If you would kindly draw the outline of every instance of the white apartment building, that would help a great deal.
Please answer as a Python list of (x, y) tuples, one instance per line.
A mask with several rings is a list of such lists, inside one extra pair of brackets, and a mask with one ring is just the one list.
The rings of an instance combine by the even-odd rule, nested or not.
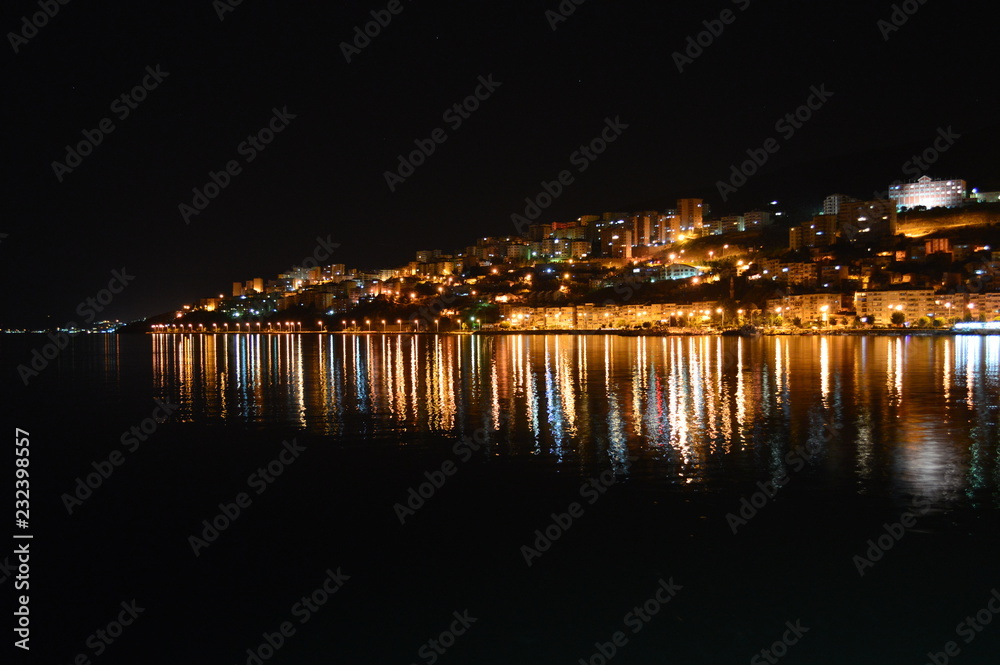
[(923, 176), (915, 182), (890, 186), (888, 195), (889, 199), (895, 202), (898, 210), (904, 208), (912, 208), (916, 206), (937, 207), (954, 207), (962, 205), (966, 196), (966, 180), (934, 180), (927, 176)]

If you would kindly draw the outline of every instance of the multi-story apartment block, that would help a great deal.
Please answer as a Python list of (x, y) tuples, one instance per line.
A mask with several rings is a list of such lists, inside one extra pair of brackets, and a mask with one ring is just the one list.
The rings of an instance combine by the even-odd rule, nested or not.
[(583, 240), (571, 240), (569, 243), (570, 248), (569, 253), (571, 259), (576, 260), (588, 258), (592, 252), (592, 245), (589, 241)]
[(423, 263), (428, 263), (432, 261), (436, 257), (441, 255), (441, 250), (424, 250), (416, 252), (416, 261)]
[(344, 264), (332, 264), (322, 268), (321, 275), (321, 281), (329, 281), (338, 282), (346, 278), (348, 273)]
[(524, 263), (530, 260), (531, 256), (531, 247), (527, 244), (512, 244), (507, 246), (507, 259), (512, 262), (517, 263)]
[(893, 290), (859, 291), (855, 293), (854, 302), (857, 316), (877, 325), (888, 325), (894, 312), (902, 312), (907, 322), (914, 322), (925, 316), (931, 318), (948, 316), (954, 305), (947, 297), (937, 296), (933, 289), (916, 289), (912, 290)]
[(791, 249), (796, 250), (809, 247), (822, 247), (834, 244), (837, 234), (837, 217), (832, 215), (818, 215), (810, 222), (806, 222), (792, 228), (789, 233), (789, 245)]
[(948, 180), (933, 180), (928, 176), (924, 176), (913, 182), (894, 185), (889, 188), (889, 199), (896, 203), (897, 209), (925, 206), (926, 208), (943, 207), (956, 207), (962, 205), (966, 197), (966, 181), (958, 179)]
[(759, 274), (764, 278), (784, 282), (792, 286), (814, 286), (817, 281), (817, 264), (810, 262), (783, 263), (776, 259), (765, 259), (758, 262)]
[(625, 222), (607, 223), (600, 231), (601, 255), (608, 258), (625, 259), (632, 259), (632, 249), (633, 243), (632, 230), (628, 229)]
[(975, 319), (983, 318), (988, 321), (1000, 319), (1000, 293), (988, 293), (980, 292), (974, 293), (957, 294), (963, 296), (962, 301), (964, 312), (962, 312), (970, 318)]
[(745, 230), (745, 217), (740, 215), (722, 217), (720, 221), (720, 233), (724, 234), (742, 232)]
[(743, 214), (744, 222), (744, 226), (745, 230), (753, 230), (769, 226), (773, 222), (773, 218), (771, 212), (761, 211), (750, 211)]
[(841, 211), (844, 204), (857, 201), (853, 198), (842, 194), (833, 194), (825, 198), (824, 201), (822, 215), (838, 215)]
[(652, 244), (657, 245), (670, 244), (676, 242), (679, 238), (681, 231), (680, 217), (676, 210), (667, 210), (663, 214), (659, 215), (652, 233), (654, 241)]
[(851, 200), (840, 203), (837, 215), (838, 231), (840, 235), (850, 241), (863, 241), (875, 236), (895, 235), (897, 231), (897, 211), (895, 205), (890, 201), (881, 200), (867, 201)]
[(702, 235), (702, 231), (704, 224), (704, 204), (702, 199), (678, 199), (678, 214), (681, 234), (698, 236)]
[(584, 258), (589, 255), (592, 249), (591, 243), (584, 240), (575, 240), (564, 238), (550, 238), (542, 241), (541, 246), (541, 252), (544, 257), (559, 260), (575, 260)]
[(636, 246), (646, 246), (656, 244), (658, 240), (656, 233), (658, 230), (659, 212), (655, 211), (644, 211), (633, 214), (628, 218), (632, 228), (633, 241)]
[(702, 231), (703, 235), (718, 235), (742, 232), (745, 230), (745, 222), (742, 214), (737, 216), (728, 216), (704, 221)]
[(831, 288), (838, 289), (842, 288), (844, 281), (851, 279), (850, 266), (846, 264), (838, 264), (834, 265), (819, 265), (819, 275), (818, 284), (824, 288)]
[(672, 325), (702, 325), (718, 317), (718, 303), (711, 301), (686, 304), (623, 304), (603, 305), (587, 304), (557, 307), (533, 307), (513, 305), (501, 305), (501, 318), (516, 328), (531, 329), (562, 329), (595, 330), (614, 327), (663, 324)]
[(787, 324), (798, 318), (802, 323), (820, 322), (828, 324), (844, 310), (842, 294), (828, 292), (811, 294), (789, 295), (781, 298), (768, 300), (768, 311), (782, 317)]

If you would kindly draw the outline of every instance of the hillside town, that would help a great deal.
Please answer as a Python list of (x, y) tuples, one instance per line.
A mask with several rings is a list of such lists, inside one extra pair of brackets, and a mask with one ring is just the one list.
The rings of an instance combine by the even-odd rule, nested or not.
[(895, 184), (869, 200), (835, 193), (818, 202), (811, 219), (789, 219), (776, 207), (715, 216), (703, 199), (679, 199), (674, 209), (594, 213), (565, 221), (542, 222), (512, 215), (513, 235), (484, 237), (458, 251), (420, 250), (408, 264), (371, 271), (309, 258), (271, 279), (257, 277), (233, 283), (231, 293), (201, 299), (152, 321), (156, 330), (301, 330), (413, 332), (467, 330), (716, 329), (744, 325), (791, 329), (890, 327), (947, 328), (956, 323), (1000, 321), (1000, 292), (995, 279), (1000, 261), (1000, 213), (1000, 192), (968, 191), (965, 180), (924, 178)]

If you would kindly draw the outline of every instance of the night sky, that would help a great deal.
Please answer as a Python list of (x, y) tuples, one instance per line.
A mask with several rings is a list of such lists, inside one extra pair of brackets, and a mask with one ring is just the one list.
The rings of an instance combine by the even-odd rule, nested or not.
[[(460, 250), (478, 236), (512, 234), (510, 216), (566, 168), (575, 179), (540, 219), (549, 222), (603, 211), (669, 208), (680, 197), (704, 197), (715, 213), (741, 213), (775, 199), (797, 222), (808, 218), (825, 195), (838, 192), (867, 198), (901, 177), (910, 155), (932, 145), (940, 127), (962, 135), (927, 173), (935, 177), (960, 177), (982, 190), (1000, 190), (996, 25), (986, 3), (930, 0), (885, 40), (877, 21), (891, 19), (892, 2), (776, 3), (758, 0), (641, 4), (586, 0), (553, 29), (546, 11), (558, 9), (559, 2), (400, 2), (401, 11), (348, 64), (341, 47), (388, 2), (269, 2), (246, 0), (219, 17), (221, 1), (90, 4), (77, 0), (65, 5), (25, 43), (7, 35), (3, 49), (6, 214), (0, 220), (0, 258), (7, 295), (0, 326), (56, 326), (77, 318), (75, 306), (107, 285), (112, 270), (124, 268), (136, 278), (107, 310), (107, 317), (128, 320), (176, 308), (195, 299), (230, 292), (232, 281), (274, 276), (312, 253), (319, 235), (341, 245), (331, 260), (362, 268), (391, 267), (410, 260), (418, 249)], [(782, 147), (728, 202), (722, 203), (715, 184), (772, 136)], [(448, 139), (392, 193), (383, 174), (440, 127)], [(232, 159), (243, 170), (187, 225), (178, 208)], [(581, 174), (571, 162), (571, 155), (616, 116), (629, 127)], [(60, 182), (52, 166), (107, 117), (115, 128)], [(834, 95), (786, 140), (774, 124), (822, 85)], [(680, 73), (673, 57), (725, 10), (735, 19)], [(500, 85), (457, 129), (443, 115), (490, 75)], [(276, 108), (296, 116), (250, 163), (239, 145), (268, 124)], [(135, 109), (113, 103), (157, 68), (167, 74)], [(37, 2), (5, 2), (1, 23), (5, 33), (22, 30), (22, 17), (39, 12)]]

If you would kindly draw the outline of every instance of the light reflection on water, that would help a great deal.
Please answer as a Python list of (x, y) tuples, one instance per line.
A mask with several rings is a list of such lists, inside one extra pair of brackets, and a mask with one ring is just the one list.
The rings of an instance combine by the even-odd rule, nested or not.
[(906, 492), (941, 495), (996, 491), (1000, 478), (997, 462), (997, 406), (1000, 393), (1000, 337), (803, 337), (775, 338), (563, 336), (265, 335), (153, 335), (153, 377), (160, 396), (182, 406), (180, 420), (261, 426), (286, 425), (347, 441), (378, 440), (415, 444), (468, 434), (479, 428), (490, 430), (496, 454), (537, 456), (552, 464), (604, 463), (625, 470), (630, 455), (656, 462), (664, 477), (680, 483), (701, 483), (724, 474), (766, 472), (779, 479), (788, 470), (783, 457), (792, 447), (810, 445), (811, 462), (837, 480), (858, 483), (885, 481)]

